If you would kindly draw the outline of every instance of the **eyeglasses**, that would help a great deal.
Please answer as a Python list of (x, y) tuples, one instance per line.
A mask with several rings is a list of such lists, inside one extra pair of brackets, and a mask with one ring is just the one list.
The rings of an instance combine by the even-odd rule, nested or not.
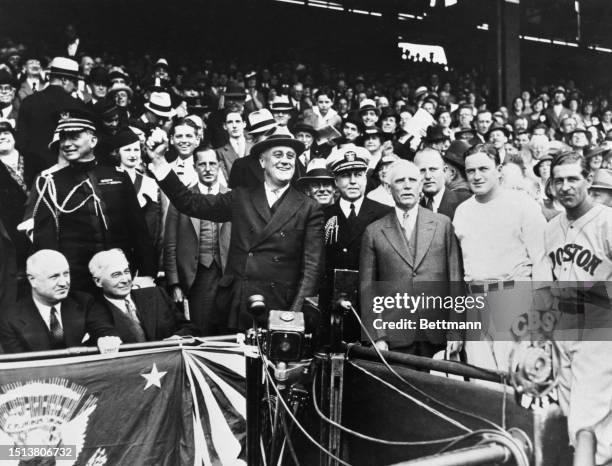
[(0, 85), (0, 92), (8, 93), (14, 90), (14, 88), (10, 85)]

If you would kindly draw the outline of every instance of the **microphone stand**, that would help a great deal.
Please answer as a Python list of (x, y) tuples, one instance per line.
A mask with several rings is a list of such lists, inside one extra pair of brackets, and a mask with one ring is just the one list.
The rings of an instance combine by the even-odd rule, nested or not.
[[(330, 343), (328, 352), (317, 353), (316, 357), (321, 371), (321, 375), (318, 389), (319, 403), (326, 415), (335, 422), (341, 423), (342, 417), (343, 387), (344, 383), (345, 345), (342, 340), (342, 331), (344, 314), (350, 309), (351, 303), (345, 299), (345, 295), (341, 294), (339, 299), (332, 304), (330, 314)], [(341, 457), (342, 448), (341, 441), (341, 433), (338, 428), (329, 424), (325, 421), (320, 422), (320, 440), (334, 456)], [(321, 453), (319, 463), (323, 466), (337, 466), (338, 462), (326, 454)]]

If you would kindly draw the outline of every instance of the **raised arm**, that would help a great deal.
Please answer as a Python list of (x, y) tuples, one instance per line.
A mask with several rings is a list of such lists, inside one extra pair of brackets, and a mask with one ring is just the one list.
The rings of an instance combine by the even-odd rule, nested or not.
[(176, 174), (172, 170), (170, 165), (164, 157), (168, 146), (167, 137), (162, 130), (154, 130), (151, 136), (146, 143), (147, 154), (151, 160), (149, 167), (160, 187), (178, 211), (193, 217), (218, 222), (226, 222), (231, 221), (231, 207), (233, 196), (232, 192), (215, 195), (195, 193), (183, 185)]

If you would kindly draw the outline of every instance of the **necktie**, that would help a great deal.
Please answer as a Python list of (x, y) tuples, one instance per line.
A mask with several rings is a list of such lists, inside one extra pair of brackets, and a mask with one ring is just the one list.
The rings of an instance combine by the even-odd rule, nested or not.
[(124, 301), (125, 304), (125, 308), (130, 318), (134, 321), (139, 323), (139, 320), (135, 308), (130, 300), (126, 298)]
[(433, 211), (433, 197), (431, 196), (424, 196), (421, 201), (421, 205), (426, 208), (432, 211)]
[(35, 82), (32, 83), (32, 88), (33, 92), (36, 92), (37, 88), (37, 83)]
[(402, 224), (402, 229), (404, 230), (404, 234), (407, 242), (409, 243), (412, 232), (410, 231), (409, 224), (408, 219), (409, 221), (409, 212), (405, 212), (403, 213)]
[(131, 329), (133, 332), (137, 342), (142, 342), (146, 341), (146, 337), (140, 321), (137, 315), (135, 306), (133, 304), (127, 297), (124, 301), (127, 314), (132, 322)]
[(53, 349), (61, 348), (65, 347), (64, 336), (64, 332), (62, 327), (59, 321), (57, 308), (51, 306), (50, 319), (50, 327), (51, 345)]
[(355, 207), (354, 203), (351, 203), (350, 206), (350, 212), (348, 218), (349, 222), (351, 222), (355, 220), (356, 216)]

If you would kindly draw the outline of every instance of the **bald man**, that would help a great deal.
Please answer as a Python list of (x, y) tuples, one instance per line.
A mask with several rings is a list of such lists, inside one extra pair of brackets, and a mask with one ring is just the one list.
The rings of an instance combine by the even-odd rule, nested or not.
[(67, 260), (61, 253), (53, 250), (43, 249), (29, 257), (26, 264), (27, 277), (31, 287), (31, 294), (5, 310), (0, 318), (0, 343), (5, 352), (14, 353), (63, 349), (89, 343), (96, 344), (102, 353), (116, 351), (121, 343), (106, 311), (94, 302), (94, 298), (84, 293), (70, 291), (70, 272)]
[(425, 148), (415, 154), (414, 163), (419, 169), (422, 176), (422, 188), (423, 196), (420, 201), (422, 206), (432, 211), (446, 216), (452, 220), (458, 205), (471, 196), (471, 193), (452, 191), (446, 188), (446, 173), (448, 168), (439, 151), (433, 148)]

